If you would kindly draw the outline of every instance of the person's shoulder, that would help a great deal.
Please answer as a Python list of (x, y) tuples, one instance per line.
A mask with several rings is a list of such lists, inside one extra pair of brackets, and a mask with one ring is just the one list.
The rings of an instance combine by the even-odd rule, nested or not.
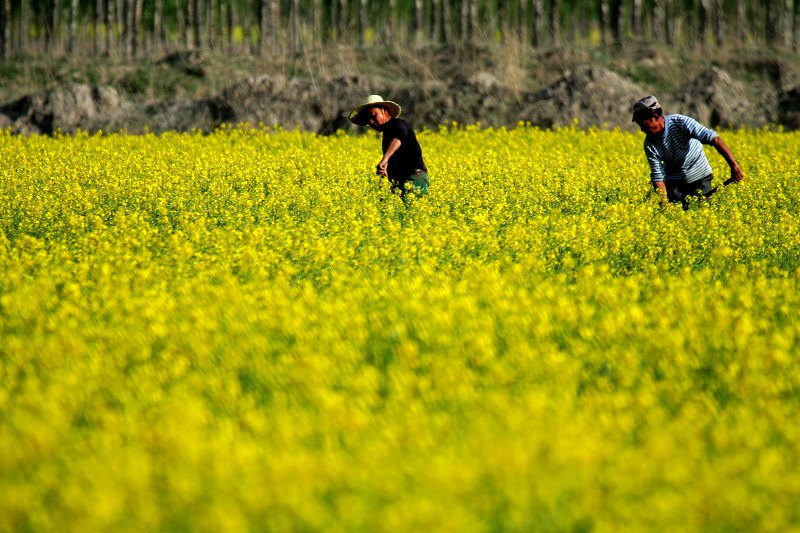
[(694, 118), (690, 116), (682, 114), (669, 114), (665, 118), (669, 119), (673, 122), (683, 124), (698, 124), (699, 122)]

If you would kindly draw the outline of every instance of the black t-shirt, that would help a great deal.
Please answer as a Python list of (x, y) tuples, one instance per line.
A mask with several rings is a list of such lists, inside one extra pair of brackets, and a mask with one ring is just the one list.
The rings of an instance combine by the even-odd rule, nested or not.
[(401, 143), (400, 147), (390, 158), (388, 162), (388, 175), (391, 180), (401, 181), (413, 175), (417, 169), (427, 170), (423, 160), (421, 148), (410, 125), (402, 119), (392, 118), (384, 124), (383, 130), (382, 149), (385, 154), (392, 139), (398, 139)]

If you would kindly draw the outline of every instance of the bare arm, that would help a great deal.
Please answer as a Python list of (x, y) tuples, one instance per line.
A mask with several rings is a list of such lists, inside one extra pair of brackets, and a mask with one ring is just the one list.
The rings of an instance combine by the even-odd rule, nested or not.
[(386, 176), (388, 171), (388, 162), (390, 157), (400, 148), (401, 144), (401, 140), (395, 138), (390, 141), (390, 143), (385, 152), (383, 157), (377, 166), (377, 172), (379, 175)]
[(710, 143), (726, 161), (731, 169), (731, 177), (735, 182), (739, 182), (743, 180), (743, 173), (732, 153), (721, 137), (717, 137)]
[(653, 188), (658, 194), (662, 202), (666, 201), (668, 196), (666, 187), (664, 181), (652, 181)]

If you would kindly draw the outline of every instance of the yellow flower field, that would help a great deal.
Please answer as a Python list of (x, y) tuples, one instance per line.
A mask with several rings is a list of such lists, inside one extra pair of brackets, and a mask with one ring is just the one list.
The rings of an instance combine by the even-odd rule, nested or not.
[[(419, 134), (432, 180), (429, 196), (402, 200), (374, 175), (381, 147), (377, 135), (318, 137), (307, 133), (231, 128), (210, 135), (23, 137), (0, 135), (0, 531), (553, 531), (797, 531), (800, 527), (800, 187), (800, 133), (722, 132), (745, 172), (746, 181), (719, 191), (711, 205), (661, 206), (651, 192), (641, 135), (569, 128), (551, 132), (522, 127), (512, 130), (453, 129)], [(718, 184), (728, 175), (724, 160), (708, 151)]]

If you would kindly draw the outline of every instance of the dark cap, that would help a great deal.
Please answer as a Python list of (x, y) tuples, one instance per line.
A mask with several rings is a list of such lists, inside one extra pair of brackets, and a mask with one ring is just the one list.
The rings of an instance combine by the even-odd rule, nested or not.
[(650, 116), (659, 115), (662, 111), (661, 106), (655, 96), (649, 95), (637, 101), (633, 106), (633, 112), (632, 121), (635, 122), (640, 119), (646, 118)]

